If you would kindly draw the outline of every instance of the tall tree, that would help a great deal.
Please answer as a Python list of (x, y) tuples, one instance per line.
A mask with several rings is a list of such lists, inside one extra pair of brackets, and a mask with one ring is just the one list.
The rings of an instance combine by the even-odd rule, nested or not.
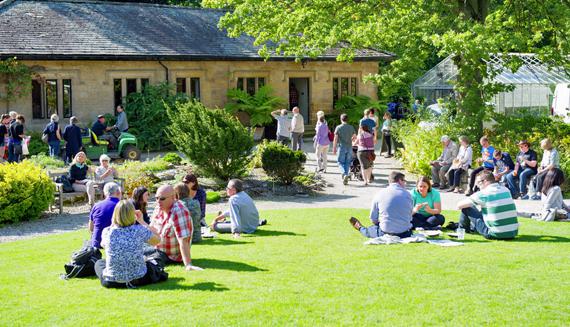
[(227, 29), (230, 36), (236, 37), (244, 33), (255, 37), (255, 44), (262, 46), (260, 54), (267, 57), (276, 54), (292, 55), (298, 58), (317, 56), (327, 49), (341, 44), (348, 44), (337, 59), (350, 61), (356, 48), (371, 47), (390, 51), (399, 56), (378, 75), (372, 77), (380, 84), (396, 81), (407, 82), (421, 72), (425, 61), (435, 49), (440, 57), (451, 55), (459, 70), (455, 88), (458, 95), (460, 114), (472, 120), (480, 127), (484, 116), (484, 103), (504, 87), (491, 81), (498, 71), (488, 68), (485, 62), (492, 54), (502, 54), (507, 66), (514, 70), (518, 69), (522, 63), (514, 56), (507, 56), (512, 52), (535, 52), (544, 63), (570, 70), (568, 56), (570, 52), (570, 0), (334, 0), (202, 0), (204, 7), (232, 8), (220, 21), (220, 26)]

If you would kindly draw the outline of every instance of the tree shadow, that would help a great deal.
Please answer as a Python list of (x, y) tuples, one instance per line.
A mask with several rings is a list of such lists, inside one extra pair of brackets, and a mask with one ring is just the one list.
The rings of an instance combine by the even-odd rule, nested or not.
[(180, 282), (185, 281), (185, 278), (175, 277), (173, 277), (164, 282), (163, 282), (135, 288), (135, 290), (152, 291), (179, 290), (193, 290), (215, 292), (220, 292), (230, 290), (226, 287), (224, 285), (213, 282), (207, 282), (197, 283), (192, 285), (188, 285), (180, 284)]
[(252, 237), (259, 236), (263, 237), (266, 236), (306, 236), (306, 234), (300, 234), (292, 232), (284, 231), (269, 230), (263, 229), (262, 230), (261, 228), (256, 230), (254, 234), (249, 234), (249, 236), (254, 236)]
[(265, 269), (256, 267), (245, 263), (226, 260), (222, 260), (203, 258), (205, 259), (193, 259), (193, 264), (202, 268), (207, 269), (229, 270), (243, 272), (247, 272), (268, 271)]
[(570, 238), (558, 236), (550, 235), (520, 235), (515, 238), (516, 239), (508, 240), (510, 242), (521, 242), (542, 243), (566, 243), (570, 242)]
[(215, 238), (206, 239), (202, 239), (202, 241), (197, 243), (193, 243), (192, 246), (199, 245), (219, 245), (224, 246), (231, 245), (250, 244), (252, 243), (248, 242), (237, 240), (214, 237)]

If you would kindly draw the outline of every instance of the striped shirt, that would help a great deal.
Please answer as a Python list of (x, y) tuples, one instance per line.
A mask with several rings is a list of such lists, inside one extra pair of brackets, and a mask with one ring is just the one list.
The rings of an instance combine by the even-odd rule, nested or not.
[(469, 198), (473, 204), (481, 206), (482, 213), (485, 224), (489, 230), (489, 235), (498, 239), (514, 238), (518, 233), (517, 211), (509, 190), (505, 187), (497, 183), (493, 183), (482, 190), (473, 194)]

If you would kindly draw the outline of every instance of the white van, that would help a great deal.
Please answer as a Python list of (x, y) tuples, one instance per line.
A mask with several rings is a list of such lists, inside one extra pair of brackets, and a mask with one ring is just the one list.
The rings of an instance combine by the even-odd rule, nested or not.
[(562, 84), (557, 84), (554, 92), (552, 104), (551, 109), (553, 115), (562, 116), (566, 123), (570, 123), (570, 84), (564, 83), (560, 83)]

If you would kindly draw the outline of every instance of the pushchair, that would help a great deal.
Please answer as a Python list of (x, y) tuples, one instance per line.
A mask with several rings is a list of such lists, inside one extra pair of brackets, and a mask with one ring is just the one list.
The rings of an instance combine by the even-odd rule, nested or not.
[[(350, 165), (349, 176), (351, 180), (356, 180), (363, 181), (363, 177), (362, 175), (360, 162), (357, 157), (357, 153), (358, 147), (353, 145), (352, 150), (353, 158)], [(371, 181), (375, 179), (372, 173), (371, 177)]]

